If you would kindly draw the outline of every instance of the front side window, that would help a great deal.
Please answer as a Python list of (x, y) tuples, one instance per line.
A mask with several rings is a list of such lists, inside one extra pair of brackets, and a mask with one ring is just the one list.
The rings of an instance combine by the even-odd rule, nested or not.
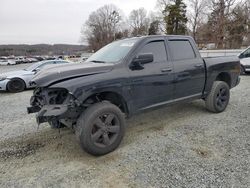
[(250, 48), (247, 49), (247, 50), (242, 53), (243, 54), (243, 58), (247, 58), (250, 57)]
[(192, 47), (189, 41), (187, 40), (172, 40), (168, 41), (168, 42), (171, 52), (172, 58), (173, 60), (177, 60), (194, 59), (196, 56)]
[(151, 42), (147, 44), (139, 51), (138, 55), (141, 54), (143, 54), (152, 53), (154, 57), (154, 63), (157, 62), (166, 62), (167, 60), (166, 48), (165, 47), (164, 41), (155, 41)]

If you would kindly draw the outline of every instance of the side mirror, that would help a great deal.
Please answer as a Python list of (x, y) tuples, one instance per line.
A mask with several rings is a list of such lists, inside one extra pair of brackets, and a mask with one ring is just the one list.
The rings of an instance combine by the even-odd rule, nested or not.
[(40, 68), (37, 68), (31, 71), (35, 73), (33, 74), (35, 74), (40, 71)]
[(152, 53), (149, 53), (145, 54), (140, 54), (134, 58), (131, 64), (132, 65), (131, 67), (135, 69), (143, 69), (143, 66), (142, 65), (153, 62), (154, 61), (154, 57)]

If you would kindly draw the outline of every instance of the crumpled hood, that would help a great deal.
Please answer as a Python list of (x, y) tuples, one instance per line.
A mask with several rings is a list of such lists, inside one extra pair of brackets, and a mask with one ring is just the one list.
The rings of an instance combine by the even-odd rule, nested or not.
[(0, 77), (4, 77), (11, 78), (25, 75), (26, 74), (30, 74), (30, 72), (25, 70), (19, 70), (17, 71), (12, 71), (4, 73), (2, 73), (1, 72)]
[(72, 64), (62, 65), (57, 67), (47, 68), (37, 73), (37, 75), (32, 79), (31, 83), (33, 83), (40, 87), (45, 87), (50, 85), (56, 82), (58, 82), (66, 80), (89, 75), (98, 74), (106, 72), (111, 71), (114, 65), (113, 64), (105, 63), (75, 63), (77, 64)]

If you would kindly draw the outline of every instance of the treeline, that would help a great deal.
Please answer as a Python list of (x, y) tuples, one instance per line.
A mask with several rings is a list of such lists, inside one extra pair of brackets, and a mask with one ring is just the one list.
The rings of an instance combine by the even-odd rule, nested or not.
[(106, 5), (91, 13), (88, 19), (83, 26), (82, 31), (82, 37), (83, 41), (88, 43), (90, 49), (95, 51), (99, 49), (103, 46), (115, 40), (122, 38), (143, 35), (168, 34), (184, 34), (193, 36), (199, 46), (204, 47), (208, 44), (213, 44), (215, 48), (219, 49), (224, 48), (239, 48), (245, 45), (250, 45), (250, 0), (185, 0), (158, 0), (155, 11), (152, 12), (148, 12), (143, 8), (131, 11), (128, 17), (125, 17), (121, 9), (120, 9), (114, 5)]
[(0, 56), (9, 56), (13, 55), (18, 56), (26, 56), (45, 55), (52, 55), (50, 56), (57, 55), (73, 55), (71, 54), (79, 55), (84, 51), (86, 50), (86, 46), (82, 45), (77, 45), (57, 44), (53, 45), (43, 44), (39, 44), (35, 45), (0, 45)]

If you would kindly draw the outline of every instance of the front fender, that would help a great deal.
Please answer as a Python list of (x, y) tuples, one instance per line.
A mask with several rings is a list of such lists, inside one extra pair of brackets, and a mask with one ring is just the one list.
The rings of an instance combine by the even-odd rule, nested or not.
[(126, 101), (128, 110), (130, 111), (130, 107), (129, 103), (130, 97), (130, 87), (127, 78), (111, 79), (109, 79), (103, 80), (103, 76), (99, 78), (98, 79), (98, 75), (95, 75), (95, 77), (93, 76), (81, 78), (78, 78), (59, 83), (55, 85), (51, 86), (52, 87), (64, 88), (66, 89), (74, 96), (78, 103), (82, 104), (87, 99), (91, 96), (95, 94), (100, 94), (106, 92), (114, 93), (119, 95), (120, 96)]

